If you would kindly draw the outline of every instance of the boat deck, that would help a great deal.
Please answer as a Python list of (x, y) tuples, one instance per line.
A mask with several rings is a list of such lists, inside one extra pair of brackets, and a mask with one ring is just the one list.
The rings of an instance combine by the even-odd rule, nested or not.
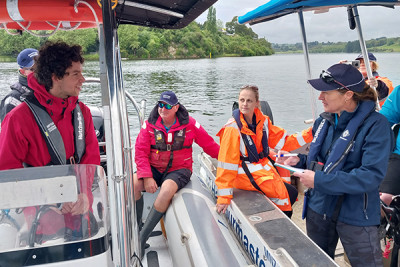
[[(302, 220), (301, 216), (302, 212), (304, 196), (304, 194), (299, 193), (304, 191), (300, 189), (299, 191), (298, 200), (294, 205), (293, 208), (293, 214), (292, 219), (295, 224), (304, 232), (306, 232), (306, 227), (305, 220)], [(335, 252), (335, 262), (341, 267), (350, 267), (351, 265), (347, 262), (345, 261), (344, 250), (342, 245), (339, 239), (339, 242)]]

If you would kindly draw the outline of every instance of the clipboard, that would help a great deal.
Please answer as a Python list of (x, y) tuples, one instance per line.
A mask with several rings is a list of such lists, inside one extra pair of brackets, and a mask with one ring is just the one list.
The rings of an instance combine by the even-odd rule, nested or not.
[(281, 167), (288, 170), (292, 172), (298, 172), (303, 173), (304, 171), (304, 169), (294, 167), (289, 165), (285, 165), (277, 163), (273, 164), (276, 166)]

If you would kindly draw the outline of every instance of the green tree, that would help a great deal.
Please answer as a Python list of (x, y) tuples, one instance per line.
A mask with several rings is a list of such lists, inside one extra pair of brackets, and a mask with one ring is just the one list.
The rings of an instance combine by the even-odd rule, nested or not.
[(207, 21), (205, 22), (206, 28), (210, 33), (215, 34), (217, 31), (217, 25), (216, 10), (212, 5), (208, 10)]
[(67, 31), (59, 31), (55, 34), (49, 37), (48, 39), (54, 41), (61, 40), (67, 43), (72, 44), (78, 44), (83, 47), (82, 48), (82, 52), (85, 54), (92, 52), (97, 52), (98, 50), (98, 38), (97, 29), (79, 29), (81, 30)]
[(256, 39), (258, 38), (258, 36), (256, 33), (255, 34), (251, 28), (246, 26), (247, 25), (242, 25), (237, 22), (237, 16), (235, 16), (231, 21), (231, 22), (226, 23), (226, 28), (227, 32), (231, 34), (235, 34), (243, 36), (245, 36)]

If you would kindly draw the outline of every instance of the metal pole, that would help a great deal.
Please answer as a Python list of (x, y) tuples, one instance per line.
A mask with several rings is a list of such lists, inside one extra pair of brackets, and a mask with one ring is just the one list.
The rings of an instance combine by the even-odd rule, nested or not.
[(111, 8), (110, 1), (102, 1), (103, 24), (104, 48), (104, 66), (109, 88), (108, 98), (109, 97), (108, 107), (105, 111), (105, 115), (109, 121), (110, 130), (106, 131), (106, 139), (111, 149), (107, 149), (107, 153), (112, 153), (113, 159), (108, 166), (108, 175), (110, 206), (110, 212), (112, 220), (111, 224), (113, 251), (113, 259), (115, 266), (122, 267), (126, 267), (130, 266), (130, 244), (128, 228), (132, 226), (127, 224), (128, 216), (126, 210), (125, 181), (127, 176), (124, 166), (124, 156), (125, 152), (123, 148), (124, 138), (124, 123), (120, 108), (126, 106), (121, 101), (124, 92), (122, 86), (119, 60), (117, 32), (116, 21), (114, 13)]
[[(302, 42), (303, 48), (306, 67), (306, 70), (307, 80), (311, 79), (311, 74), (310, 63), (308, 45), (306, 35), (304, 20), (303, 13), (304, 12), (300, 11), (298, 13), (300, 28), (302, 36)], [(313, 121), (315, 121), (315, 120), (317, 116), (317, 110), (316, 99), (314, 90), (315, 89), (310, 86), (309, 85), (310, 91), (311, 104)]]
[[(361, 49), (363, 56), (365, 66), (367, 71), (367, 75), (368, 79), (372, 78), (373, 77), (367, 50), (365, 42), (362, 31), (361, 24), (360, 20), (357, 6), (354, 6), (352, 7), (356, 24), (357, 34), (358, 32), (359, 41)], [(377, 109), (380, 110), (379, 100), (377, 100)], [(371, 85), (370, 86), (376, 90), (376, 88)]]

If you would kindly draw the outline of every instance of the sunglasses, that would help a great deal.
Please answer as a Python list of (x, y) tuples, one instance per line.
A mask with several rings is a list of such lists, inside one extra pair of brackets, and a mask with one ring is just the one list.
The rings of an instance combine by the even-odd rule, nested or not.
[(161, 103), (163, 102), (158, 102), (158, 107), (162, 109), (163, 107), (164, 109), (164, 107), (168, 110), (172, 109), (173, 106), (169, 104)]
[[(323, 70), (320, 75), (320, 77), (323, 81), (327, 83), (331, 83), (333, 82), (350, 91), (350, 89), (341, 83), (336, 80), (329, 71), (327, 71)], [(337, 88), (340, 89), (342, 88)]]

